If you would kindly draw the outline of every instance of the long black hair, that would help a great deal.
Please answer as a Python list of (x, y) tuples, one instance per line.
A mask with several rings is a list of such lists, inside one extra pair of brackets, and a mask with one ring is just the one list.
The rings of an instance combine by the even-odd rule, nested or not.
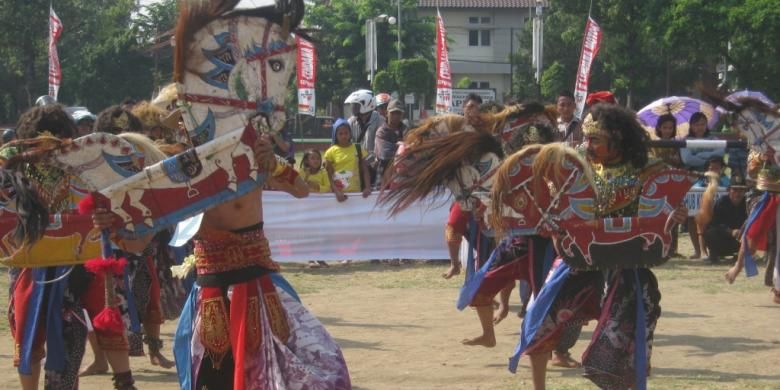
[(655, 133), (658, 138), (663, 138), (660, 130), (663, 124), (667, 122), (671, 122), (676, 131), (677, 121), (673, 114), (665, 114), (661, 116), (660, 116), (657, 122), (655, 129)]
[(624, 160), (629, 162), (636, 168), (642, 168), (647, 165), (648, 159), (648, 152), (647, 143), (649, 139), (648, 135), (644, 128), (640, 125), (634, 112), (613, 104), (609, 104), (599, 103), (592, 107), (590, 112), (594, 120), (598, 122), (601, 129), (609, 133), (610, 137), (610, 147), (615, 148), (619, 150)]
[[(686, 138), (695, 138), (696, 136), (691, 132), (691, 128), (694, 123), (699, 121), (703, 119), (707, 122), (707, 118), (705, 114), (701, 112), (697, 112), (693, 114), (689, 120), (689, 130), (688, 134)], [(705, 138), (709, 136), (710, 132), (709, 128), (705, 123), (705, 132), (701, 138)]]

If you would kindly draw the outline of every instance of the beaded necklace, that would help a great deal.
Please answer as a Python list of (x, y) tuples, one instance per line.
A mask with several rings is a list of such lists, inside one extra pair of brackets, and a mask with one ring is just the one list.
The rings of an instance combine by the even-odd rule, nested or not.
[(594, 164), (594, 180), (597, 192), (597, 212), (600, 217), (610, 217), (629, 216), (636, 215), (638, 208), (638, 195), (641, 189), (642, 184), (638, 177), (639, 170), (629, 163), (624, 163), (614, 166), (607, 166), (600, 164)]

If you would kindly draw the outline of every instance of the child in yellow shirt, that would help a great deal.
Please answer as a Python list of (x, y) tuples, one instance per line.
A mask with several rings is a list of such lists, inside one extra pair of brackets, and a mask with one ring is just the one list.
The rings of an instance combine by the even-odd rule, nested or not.
[(333, 126), (333, 144), (324, 154), (325, 163), (331, 187), (339, 202), (344, 202), (347, 198), (346, 192), (362, 192), (364, 198), (370, 195), (371, 191), (367, 165), (365, 160), (366, 150), (358, 150), (359, 146), (352, 143), (351, 136), (351, 130), (348, 122), (340, 117)]
[(319, 151), (314, 149), (307, 149), (304, 153), (300, 166), (300, 175), (308, 185), (311, 192), (325, 193), (331, 191), (330, 183), (327, 172), (322, 166), (322, 157)]

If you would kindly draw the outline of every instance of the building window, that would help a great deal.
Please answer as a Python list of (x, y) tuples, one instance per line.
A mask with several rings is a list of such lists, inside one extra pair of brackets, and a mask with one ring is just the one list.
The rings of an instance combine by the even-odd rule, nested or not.
[(479, 30), (469, 30), (469, 46), (479, 46)]
[(472, 81), (469, 86), (470, 89), (489, 89), (490, 87), (490, 83), (485, 81)]
[(481, 30), (481, 46), (490, 46), (491, 44), (491, 31), (489, 30)]
[(470, 16), (468, 20), (469, 25), (475, 25), (482, 28), (468, 30), (469, 38), (469, 46), (491, 46), (491, 29), (487, 28), (492, 22), (492, 18), (484, 16), (480, 17), (476, 16)]
[(469, 46), (491, 46), (491, 30), (469, 30)]

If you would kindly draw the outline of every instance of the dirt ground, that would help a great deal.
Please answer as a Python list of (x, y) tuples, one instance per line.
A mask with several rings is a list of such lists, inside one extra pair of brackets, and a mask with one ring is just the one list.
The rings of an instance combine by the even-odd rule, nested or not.
[[(514, 294), (510, 316), (497, 327), (497, 346), (491, 349), (461, 346), (460, 339), (477, 335), (480, 330), (475, 311), (457, 311), (454, 304), (462, 278), (445, 281), (439, 276), (445, 269), (445, 263), (434, 264), (416, 263), (393, 267), (383, 264), (356, 264), (348, 267), (334, 266), (328, 269), (308, 270), (296, 265), (285, 266), (285, 275), (299, 292), (305, 305), (316, 314), (343, 348), (355, 389), (526, 389), (531, 387), (527, 357), (523, 359), (516, 376), (506, 371), (507, 360), (516, 345), (521, 320), (514, 314), (519, 310), (519, 299)], [(649, 389), (780, 389), (780, 305), (774, 305), (761, 277), (747, 279), (742, 276), (732, 285), (726, 285), (722, 276), (728, 265), (706, 266), (702, 261), (676, 258), (656, 270), (662, 294), (662, 315), (656, 330)], [(174, 371), (152, 368), (146, 358), (133, 358), (131, 362), (139, 389), (173, 389), (178, 388)], [(4, 320), (0, 335), (7, 342), (0, 344), (0, 388), (18, 388), (16, 373), (12, 366), (12, 343)], [(578, 389), (595, 387), (580, 376), (580, 369), (553, 369), (548, 374), (550, 389)], [(82, 379), (81, 389), (110, 389), (110, 375)], [(572, 354), (578, 358), (586, 346), (596, 323), (586, 326)], [(175, 324), (168, 323), (163, 327), (166, 355), (170, 356), (171, 337)], [(680, 252), (690, 254), (690, 247), (683, 245)], [(690, 243), (686, 235), (680, 242)], [(6, 292), (5, 281), (0, 291)], [(85, 363), (92, 358), (88, 352)]]

